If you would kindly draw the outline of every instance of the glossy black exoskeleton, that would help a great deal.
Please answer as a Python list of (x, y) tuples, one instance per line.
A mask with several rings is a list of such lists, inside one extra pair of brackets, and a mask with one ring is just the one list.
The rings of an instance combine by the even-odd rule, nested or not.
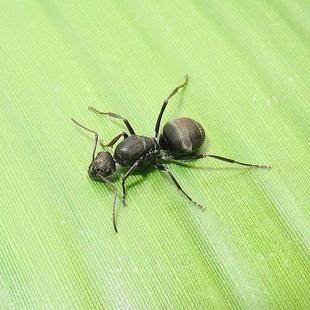
[(114, 154), (114, 159), (120, 166), (125, 167), (130, 167), (135, 164), (136, 161), (151, 161), (155, 160), (158, 155), (159, 150), (159, 146), (156, 140), (148, 137), (135, 135), (131, 135), (123, 140), (123, 141), (116, 146)]
[(113, 156), (110, 152), (102, 152), (96, 153), (98, 142), (98, 133), (84, 126), (72, 118), (73, 122), (86, 130), (95, 134), (95, 144), (91, 163), (88, 169), (89, 178), (100, 180), (112, 186), (114, 190), (113, 217), (114, 230), (117, 232), (116, 221), (116, 211), (117, 189), (113, 182), (108, 178), (117, 170), (117, 166), (127, 167), (129, 168), (122, 178), (123, 205), (126, 205), (126, 191), (125, 182), (132, 172), (140, 166), (144, 162), (148, 162), (153, 163), (154, 167), (165, 172), (169, 175), (176, 186), (185, 196), (191, 202), (200, 208), (204, 209), (202, 205), (196, 202), (184, 191), (179, 183), (173, 175), (162, 162), (167, 161), (178, 161), (195, 160), (208, 157), (228, 162), (256, 168), (270, 168), (270, 166), (244, 163), (220, 156), (206, 153), (200, 153), (199, 151), (205, 140), (205, 132), (202, 126), (196, 121), (186, 117), (176, 118), (171, 120), (164, 125), (163, 132), (158, 139), (161, 120), (166, 107), (170, 98), (174, 96), (178, 91), (186, 85), (188, 81), (187, 75), (184, 83), (174, 89), (168, 97), (164, 101), (156, 122), (154, 138), (137, 135), (127, 119), (117, 114), (110, 112), (101, 112), (92, 107), (88, 109), (98, 114), (106, 115), (123, 120), (129, 133), (123, 132), (116, 136), (110, 143), (106, 144), (100, 143), (104, 147), (112, 147), (122, 137), (125, 139), (116, 146)]
[(197, 151), (203, 144), (205, 140), (205, 132), (202, 126), (196, 121), (185, 117), (172, 119), (164, 125), (163, 130), (163, 134), (160, 135), (159, 143), (161, 148), (175, 154), (189, 154)]

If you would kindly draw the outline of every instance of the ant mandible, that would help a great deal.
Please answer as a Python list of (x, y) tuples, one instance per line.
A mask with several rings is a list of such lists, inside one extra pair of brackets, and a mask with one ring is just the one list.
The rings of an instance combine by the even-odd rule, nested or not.
[(126, 190), (125, 183), (127, 179), (132, 173), (136, 169), (144, 162), (148, 162), (153, 164), (155, 168), (165, 172), (169, 175), (176, 186), (185, 196), (189, 201), (203, 210), (203, 206), (195, 201), (184, 191), (179, 183), (166, 166), (161, 163), (164, 161), (190, 161), (208, 157), (234, 164), (258, 168), (271, 168), (271, 166), (245, 163), (217, 155), (205, 153), (198, 153), (205, 140), (205, 132), (202, 126), (196, 121), (186, 117), (176, 118), (172, 119), (164, 125), (162, 134), (158, 138), (162, 116), (170, 99), (178, 92), (178, 90), (185, 87), (188, 81), (188, 77), (186, 74), (184, 83), (174, 89), (164, 101), (156, 121), (154, 138), (137, 135), (127, 119), (117, 114), (109, 112), (102, 112), (90, 106), (89, 109), (97, 114), (106, 115), (115, 118), (121, 119), (125, 124), (129, 133), (123, 132), (118, 135), (109, 143), (105, 145), (101, 142), (102, 147), (112, 147), (122, 136), (124, 140), (116, 146), (113, 156), (110, 152), (102, 151), (96, 154), (98, 142), (98, 133), (84, 126), (72, 118), (73, 122), (84, 129), (95, 134), (95, 145), (93, 150), (92, 159), (88, 169), (89, 178), (102, 181), (110, 185), (114, 190), (114, 197), (112, 217), (114, 229), (117, 233), (116, 218), (117, 189), (114, 183), (108, 178), (117, 170), (117, 166), (128, 167), (129, 169), (122, 178), (123, 206), (126, 206)]

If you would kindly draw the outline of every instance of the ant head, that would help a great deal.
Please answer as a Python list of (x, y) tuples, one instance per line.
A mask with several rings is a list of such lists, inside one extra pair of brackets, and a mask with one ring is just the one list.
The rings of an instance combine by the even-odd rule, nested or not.
[(116, 170), (115, 162), (110, 152), (99, 152), (96, 156), (95, 158), (90, 165), (88, 170), (89, 176), (93, 179), (100, 179), (100, 177), (107, 177), (113, 174)]

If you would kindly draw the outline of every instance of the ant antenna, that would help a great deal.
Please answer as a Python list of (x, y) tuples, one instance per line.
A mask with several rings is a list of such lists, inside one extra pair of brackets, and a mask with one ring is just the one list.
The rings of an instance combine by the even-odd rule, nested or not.
[(77, 125), (86, 130), (95, 134), (95, 144), (92, 156), (92, 162), (93, 162), (95, 158), (96, 150), (98, 142), (98, 133), (86, 127), (75, 120), (76, 119), (71, 118), (72, 121)]
[(102, 176), (99, 176), (101, 180), (108, 184), (112, 187), (113, 187), (114, 191), (114, 199), (112, 213), (113, 227), (116, 233), (118, 232), (116, 222), (116, 210), (117, 192), (117, 188), (114, 183), (109, 180), (106, 178)]

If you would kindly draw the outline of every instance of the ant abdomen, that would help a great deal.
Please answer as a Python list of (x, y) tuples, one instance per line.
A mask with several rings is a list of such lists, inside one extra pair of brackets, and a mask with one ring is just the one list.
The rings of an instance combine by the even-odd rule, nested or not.
[(163, 129), (163, 133), (160, 137), (159, 143), (161, 148), (175, 154), (182, 154), (186, 153), (190, 154), (198, 150), (203, 144), (205, 140), (205, 132), (202, 126), (196, 121), (185, 117), (173, 119), (166, 123)]

